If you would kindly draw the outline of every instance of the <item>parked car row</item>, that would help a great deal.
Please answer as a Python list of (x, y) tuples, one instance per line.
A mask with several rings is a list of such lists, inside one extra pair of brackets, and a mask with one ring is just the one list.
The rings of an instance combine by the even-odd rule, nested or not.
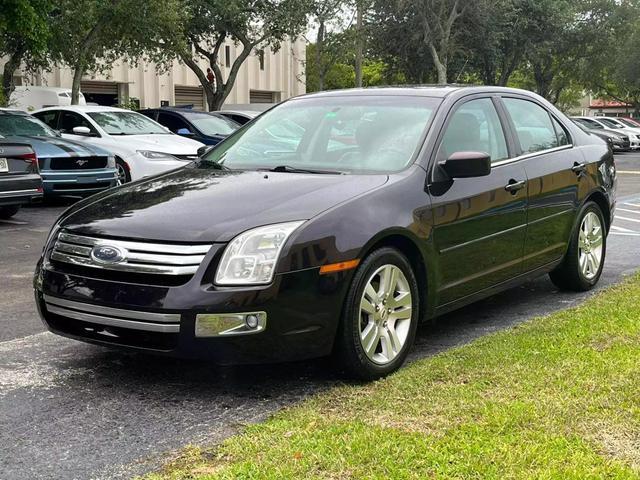
[(631, 119), (612, 117), (572, 117), (573, 121), (591, 133), (602, 138), (610, 144), (614, 150), (621, 151), (627, 151), (640, 149), (640, 124)]
[[(245, 123), (260, 112), (221, 112), (209, 113), (177, 108), (146, 109), (139, 112), (110, 107), (82, 104), (77, 106), (61, 105), (42, 108), (30, 114), (24, 111), (12, 109), (0, 109), (0, 138), (6, 154), (0, 151), (0, 196), (0, 217), (7, 218), (16, 213), (21, 205), (43, 197), (60, 196), (84, 197), (115, 186), (182, 167), (193, 161), (208, 148), (217, 144), (241, 126), (233, 117)], [(27, 187), (19, 186), (26, 181)]]

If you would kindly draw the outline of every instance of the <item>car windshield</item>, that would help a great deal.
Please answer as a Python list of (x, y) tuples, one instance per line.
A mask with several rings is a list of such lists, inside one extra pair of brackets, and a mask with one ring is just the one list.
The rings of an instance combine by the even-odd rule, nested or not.
[(202, 162), (220, 164), (233, 169), (263, 169), (298, 170), (316, 172), (359, 173), (382, 173), (402, 170), (411, 163), (435, 109), (441, 101), (437, 98), (404, 96), (341, 96), (333, 97), (300, 99), (287, 102), (262, 115), (249, 126), (223, 142), (206, 155)]
[(11, 115), (0, 115), (0, 134), (6, 137), (9, 136), (39, 136), (54, 137), (56, 136), (56, 132), (39, 120), (34, 117), (27, 115)]
[(187, 113), (183, 116), (188, 120), (201, 132), (206, 135), (228, 135), (232, 133), (241, 126), (232, 120), (219, 116), (209, 114)]
[(610, 127), (608, 128), (613, 128), (618, 129), (622, 128), (622, 126), (616, 122), (612, 120), (604, 118), (600, 118), (599, 121), (603, 123), (604, 125)]
[(145, 116), (134, 112), (119, 112), (106, 111), (102, 112), (88, 112), (88, 114), (107, 134), (114, 135), (132, 135), (155, 134), (170, 134), (162, 126)]

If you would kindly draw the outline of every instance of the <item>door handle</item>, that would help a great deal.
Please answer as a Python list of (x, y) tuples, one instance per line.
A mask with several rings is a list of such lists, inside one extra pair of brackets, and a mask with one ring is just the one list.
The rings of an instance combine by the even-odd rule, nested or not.
[(526, 186), (526, 181), (524, 180), (518, 181), (511, 179), (508, 184), (504, 187), (506, 191), (511, 192), (509, 193), (515, 194)]
[(575, 162), (571, 170), (578, 175), (579, 175), (586, 171), (586, 165), (585, 163), (581, 163)]

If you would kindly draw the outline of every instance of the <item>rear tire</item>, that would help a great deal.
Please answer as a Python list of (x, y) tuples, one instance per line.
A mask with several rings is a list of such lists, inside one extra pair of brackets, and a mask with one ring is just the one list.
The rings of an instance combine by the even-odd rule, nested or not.
[(562, 290), (581, 292), (592, 289), (598, 282), (604, 266), (606, 251), (606, 225), (603, 213), (598, 205), (593, 202), (588, 202), (583, 207), (578, 217), (578, 221), (572, 234), (567, 252), (562, 263), (553, 271), (549, 275), (553, 283)]
[(346, 299), (340, 324), (337, 333), (334, 354), (338, 367), (344, 369), (350, 377), (366, 380), (374, 380), (396, 371), (404, 362), (414, 341), (419, 315), (419, 291), (417, 281), (411, 266), (405, 256), (396, 249), (385, 247), (375, 251), (365, 258), (356, 271)]
[(8, 206), (0, 207), (0, 219), (8, 219), (12, 217), (19, 211), (20, 207), (20, 205), (10, 205), (12, 206)]

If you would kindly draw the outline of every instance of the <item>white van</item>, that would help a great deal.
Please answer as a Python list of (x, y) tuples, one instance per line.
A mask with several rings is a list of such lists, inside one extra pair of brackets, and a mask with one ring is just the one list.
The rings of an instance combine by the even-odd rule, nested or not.
[[(71, 104), (71, 89), (67, 88), (53, 87), (29, 86), (16, 86), (10, 97), (9, 105), (14, 108), (30, 112), (36, 110), (46, 107), (55, 106), (67, 106)], [(86, 105), (86, 101), (81, 91), (79, 94), (79, 105)]]

